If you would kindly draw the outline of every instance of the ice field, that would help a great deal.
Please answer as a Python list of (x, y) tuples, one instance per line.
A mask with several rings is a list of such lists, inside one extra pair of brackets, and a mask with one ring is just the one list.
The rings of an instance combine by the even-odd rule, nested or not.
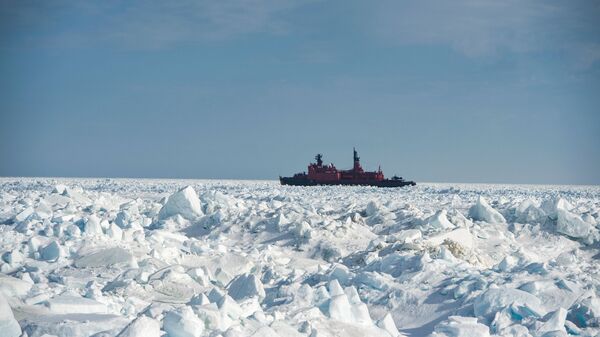
[(0, 187), (0, 336), (136, 336), (140, 337), (237, 336), (534, 336), (597, 336), (600, 332), (600, 186), (557, 186), (422, 184), (407, 188), (343, 187), (284, 187), (273, 181), (260, 181), (1, 178)]

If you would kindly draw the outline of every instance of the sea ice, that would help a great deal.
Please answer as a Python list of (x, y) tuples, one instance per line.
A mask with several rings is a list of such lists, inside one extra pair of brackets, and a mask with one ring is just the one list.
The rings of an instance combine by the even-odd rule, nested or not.
[[(45, 334), (66, 337), (90, 336), (209, 337), (266, 336), (343, 337), (384, 336), (495, 336), (502, 337), (593, 336), (600, 333), (600, 285), (599, 252), (600, 186), (535, 186), (513, 185), (422, 184), (409, 188), (388, 189), (334, 186), (291, 187), (268, 181), (202, 181), (107, 179), (0, 178), (0, 292), (8, 306), (0, 306), (0, 333), (22, 330), (23, 336), (40, 337)], [(50, 193), (57, 184), (68, 186)]]

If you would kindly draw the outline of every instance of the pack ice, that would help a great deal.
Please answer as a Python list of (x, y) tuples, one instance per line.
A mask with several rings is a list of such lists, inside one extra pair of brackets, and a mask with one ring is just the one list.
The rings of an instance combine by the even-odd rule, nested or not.
[(334, 336), (531, 336), (597, 336), (600, 332), (600, 186), (557, 186), (421, 184), (413, 188), (381, 189), (370, 187), (291, 187), (268, 181), (200, 181), (104, 179), (34, 179), (0, 178), (0, 336), (127, 336), (131, 337)]

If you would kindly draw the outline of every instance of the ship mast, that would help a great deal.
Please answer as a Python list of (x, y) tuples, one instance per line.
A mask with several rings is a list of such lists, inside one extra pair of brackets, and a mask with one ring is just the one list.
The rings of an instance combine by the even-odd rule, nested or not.
[(322, 154), (317, 154), (315, 157), (316, 162), (317, 160), (317, 166), (321, 167), (323, 163), (322, 160)]
[(355, 148), (353, 148), (353, 158), (354, 162), (353, 169), (354, 176), (355, 178), (358, 173), (362, 173), (363, 171), (363, 170), (360, 164), (360, 158)]

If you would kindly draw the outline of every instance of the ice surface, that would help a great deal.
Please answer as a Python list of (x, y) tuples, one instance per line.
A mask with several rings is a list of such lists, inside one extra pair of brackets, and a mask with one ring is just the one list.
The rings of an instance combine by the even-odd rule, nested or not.
[(213, 181), (4, 178), (0, 180), (0, 282), (0, 331), (9, 333), (17, 327), (29, 337), (54, 336), (191, 336), (214, 337), (237, 336), (431, 336), (594, 336), (600, 333), (600, 285), (599, 252), (600, 186), (449, 185), (424, 183), (411, 188), (383, 189), (368, 187), (291, 187), (268, 181)]

